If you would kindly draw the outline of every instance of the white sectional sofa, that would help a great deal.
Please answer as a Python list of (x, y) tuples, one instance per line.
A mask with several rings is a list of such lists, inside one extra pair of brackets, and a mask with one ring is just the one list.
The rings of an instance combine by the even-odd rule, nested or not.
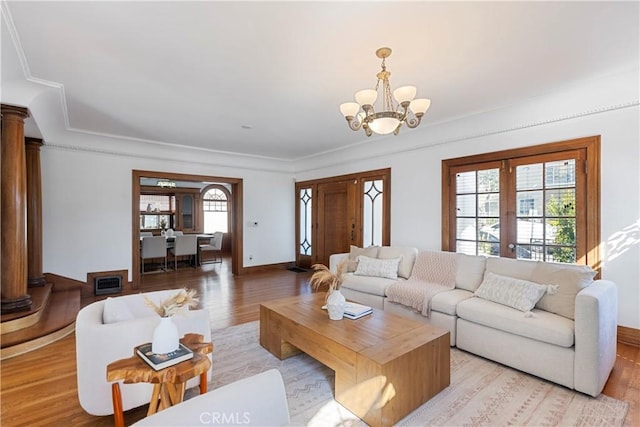
[[(405, 305), (388, 301), (387, 294), (390, 285), (410, 279), (413, 265), (420, 252), (415, 248), (390, 246), (361, 249), (352, 247), (351, 253), (335, 254), (330, 257), (330, 269), (335, 272), (342, 261), (348, 260), (349, 270), (344, 276), (342, 291), (346, 299), (450, 330), (451, 345), (592, 396), (600, 394), (615, 362), (617, 323), (617, 288), (613, 282), (605, 280), (592, 280), (594, 272), (588, 267), (583, 266), (494, 257), (473, 256), (455, 253), (455, 288), (435, 295), (431, 300), (431, 311), (427, 317)], [(511, 279), (516, 286), (553, 285), (554, 294), (544, 294), (532, 310), (524, 311), (493, 301), (483, 292), (494, 277), (499, 277), (508, 283)], [(400, 259), (396, 278), (363, 275), (357, 271), (357, 260), (360, 255), (380, 259)]]

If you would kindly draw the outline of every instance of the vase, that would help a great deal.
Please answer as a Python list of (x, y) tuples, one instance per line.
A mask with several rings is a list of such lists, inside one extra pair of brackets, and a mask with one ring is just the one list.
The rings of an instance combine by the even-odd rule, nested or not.
[(152, 352), (158, 354), (163, 354), (172, 352), (178, 349), (179, 345), (179, 336), (177, 327), (171, 317), (161, 317), (159, 323), (154, 330), (152, 342)]
[(344, 314), (346, 302), (346, 299), (339, 289), (336, 289), (330, 292), (326, 302), (328, 312), (330, 320), (341, 320)]

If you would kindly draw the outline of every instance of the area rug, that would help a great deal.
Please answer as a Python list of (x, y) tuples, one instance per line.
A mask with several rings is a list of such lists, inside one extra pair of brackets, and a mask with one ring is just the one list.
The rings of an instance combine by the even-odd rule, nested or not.
[[(398, 422), (398, 426), (622, 426), (628, 409), (627, 403), (603, 395), (593, 398), (459, 350), (451, 348), (451, 385), (403, 419)], [(311, 426), (365, 426), (363, 422), (333, 399), (334, 372), (303, 353), (281, 361), (260, 346), (259, 341), (259, 324), (258, 321), (212, 331), (212, 339), (214, 344), (212, 381), (208, 387), (212, 389), (275, 367), (280, 371), (284, 379), (292, 425)]]

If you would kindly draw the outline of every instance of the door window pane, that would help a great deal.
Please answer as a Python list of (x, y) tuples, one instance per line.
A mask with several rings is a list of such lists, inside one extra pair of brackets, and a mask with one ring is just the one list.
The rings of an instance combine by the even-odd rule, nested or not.
[(298, 245), (299, 249), (299, 254), (304, 255), (311, 255), (312, 243), (312, 189), (310, 188), (300, 189), (299, 198), (299, 205), (300, 209), (299, 216), (299, 238), (300, 240)]
[(363, 247), (374, 246), (382, 246), (383, 218), (383, 180), (378, 180), (364, 181), (363, 194)]
[(456, 173), (456, 186), (456, 247), (458, 251), (473, 255), (482, 254), (495, 256), (499, 254), (500, 230), (499, 221), (500, 211), (499, 186), (499, 169), (495, 168), (468, 172)]
[(564, 160), (516, 166), (516, 202), (517, 206), (516, 257), (543, 261), (576, 262), (575, 179), (575, 159)]

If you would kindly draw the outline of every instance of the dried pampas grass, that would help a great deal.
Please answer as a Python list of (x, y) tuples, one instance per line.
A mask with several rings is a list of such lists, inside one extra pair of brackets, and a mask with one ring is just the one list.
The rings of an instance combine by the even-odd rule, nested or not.
[(331, 272), (329, 268), (322, 264), (315, 264), (311, 266), (315, 271), (311, 277), (309, 283), (315, 289), (327, 287), (329, 293), (334, 290), (340, 289), (348, 261), (345, 258), (337, 267), (337, 272), (335, 273)]
[(149, 306), (161, 317), (170, 317), (177, 313), (185, 307), (190, 308), (197, 306), (198, 301), (196, 290), (183, 288), (176, 293), (176, 294), (157, 304), (150, 300), (146, 295), (144, 296), (145, 304)]

